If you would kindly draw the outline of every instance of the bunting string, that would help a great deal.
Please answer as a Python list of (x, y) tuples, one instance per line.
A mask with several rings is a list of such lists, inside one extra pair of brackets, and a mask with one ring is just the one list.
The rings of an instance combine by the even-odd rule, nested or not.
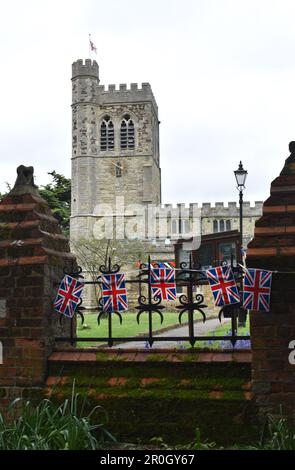
[[(269, 312), (270, 308), (272, 278), (273, 274), (295, 274), (295, 271), (281, 271), (247, 267), (238, 263), (244, 274), (241, 287), (237, 288), (239, 283), (234, 274), (233, 266), (229, 265), (219, 266), (207, 269), (175, 268), (165, 263), (150, 264), (146, 270), (149, 275), (149, 281), (153, 295), (161, 300), (177, 300), (175, 271), (180, 271), (184, 273), (205, 273), (213, 296), (215, 306), (220, 307), (235, 304), (242, 305), (247, 310)], [(102, 291), (103, 311), (110, 312), (123, 312), (128, 310), (128, 296), (125, 284), (126, 274), (137, 274), (141, 271), (137, 269), (122, 273), (102, 273), (101, 277)], [(65, 273), (60, 285), (53, 306), (57, 312), (72, 318), (81, 300), (81, 295), (85, 284), (92, 283), (83, 279), (77, 279)]]

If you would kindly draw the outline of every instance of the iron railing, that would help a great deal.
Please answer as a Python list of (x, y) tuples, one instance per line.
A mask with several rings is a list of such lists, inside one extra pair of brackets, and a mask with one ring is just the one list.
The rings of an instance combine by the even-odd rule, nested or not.
[[(76, 335), (76, 323), (73, 319), (65, 319), (62, 315), (60, 321), (71, 321), (71, 333), (69, 337), (55, 337), (56, 342), (69, 342), (74, 346), (77, 342), (106, 343), (110, 347), (117, 343), (138, 342), (146, 342), (151, 348), (155, 342), (189, 342), (193, 348), (197, 342), (212, 342), (229, 341), (234, 348), (238, 340), (250, 340), (250, 335), (238, 335), (238, 326), (240, 322), (245, 323), (247, 312), (240, 303), (223, 307), (220, 309), (218, 317), (221, 323), (222, 316), (231, 319), (231, 335), (224, 336), (210, 335), (197, 335), (195, 317), (198, 313), (204, 322), (207, 320), (203, 294), (195, 292), (196, 287), (208, 284), (205, 272), (201, 270), (199, 266), (193, 265), (192, 257), (188, 263), (182, 262), (176, 272), (175, 280), (177, 287), (182, 287), (186, 292), (179, 295), (176, 308), (179, 312), (178, 320), (181, 325), (183, 317), (187, 315), (188, 334), (184, 336), (158, 336), (153, 327), (153, 322), (155, 315), (159, 315), (162, 325), (165, 313), (170, 308), (162, 305), (161, 300), (153, 296), (150, 278), (151, 266), (155, 267), (160, 266), (155, 262), (151, 262), (150, 257), (148, 262), (140, 265), (138, 274), (135, 279), (125, 279), (126, 284), (134, 284), (138, 286), (138, 305), (134, 306), (137, 311), (136, 320), (139, 325), (142, 314), (148, 314), (148, 330), (147, 334), (136, 336), (120, 337), (113, 337), (113, 321), (114, 315), (118, 315), (121, 326), (125, 314), (118, 312), (104, 312), (101, 297), (97, 309), (98, 315), (97, 320), (99, 328), (103, 316), (108, 321), (108, 335), (104, 337), (80, 337)], [(100, 274), (95, 281), (83, 281), (86, 285), (101, 285), (101, 275), (108, 274), (116, 274), (121, 270), (118, 264), (112, 265), (110, 258), (107, 266), (103, 265), (99, 269)], [(243, 271), (238, 265), (234, 266), (232, 259), (231, 264), (237, 284), (241, 289), (242, 283)], [(83, 299), (81, 298), (75, 312), (75, 316), (79, 316), (84, 324), (84, 312)], [(76, 278), (82, 278), (82, 268), (78, 267), (74, 272), (65, 271), (64, 273)], [(142, 289), (146, 285), (146, 292)]]

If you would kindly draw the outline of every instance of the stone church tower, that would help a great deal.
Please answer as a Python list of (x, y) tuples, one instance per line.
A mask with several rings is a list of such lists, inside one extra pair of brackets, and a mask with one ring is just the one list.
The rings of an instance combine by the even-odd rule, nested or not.
[(114, 208), (117, 196), (124, 196), (125, 204), (161, 204), (161, 174), (159, 156), (159, 131), (158, 108), (149, 83), (143, 83), (141, 87), (134, 83), (128, 88), (126, 84), (121, 84), (117, 90), (114, 84), (106, 88), (100, 84), (98, 63), (89, 59), (75, 61), (72, 66), (72, 200), (71, 239), (90, 236), (98, 214), (96, 209), (98, 204), (108, 204)]

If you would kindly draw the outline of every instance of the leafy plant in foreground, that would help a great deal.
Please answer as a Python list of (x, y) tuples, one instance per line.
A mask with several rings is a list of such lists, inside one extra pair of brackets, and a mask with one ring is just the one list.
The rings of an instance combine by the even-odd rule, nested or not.
[(206, 439), (203, 443), (201, 440), (201, 433), (199, 428), (195, 428), (195, 437), (193, 441), (187, 444), (182, 444), (174, 446), (170, 446), (164, 442), (164, 440), (160, 437), (155, 437), (150, 440), (151, 444), (155, 445), (157, 447), (156, 448), (168, 450), (177, 450), (181, 449), (192, 450), (212, 450), (216, 448), (216, 443), (214, 442), (208, 442)]
[[(261, 438), (260, 447), (266, 450), (295, 450), (295, 429), (292, 429), (289, 425), (286, 418), (283, 415), (281, 409), (280, 415), (268, 415), (266, 423)], [(269, 436), (267, 440), (266, 441), (266, 436)]]
[(43, 399), (36, 407), (29, 401), (24, 402), (20, 399), (16, 399), (10, 406), (10, 413), (17, 407), (21, 406), (21, 414), (11, 420), (7, 420), (0, 412), (0, 450), (94, 450), (102, 447), (106, 439), (115, 441), (114, 437), (104, 428), (105, 423), (97, 424), (91, 424), (91, 420), (94, 414), (101, 411), (106, 422), (106, 415), (103, 409), (99, 406), (94, 407), (89, 414), (84, 415), (85, 401), (79, 414), (79, 394), (75, 393), (75, 384), (73, 384), (71, 398), (64, 401), (61, 405), (57, 406), (48, 399)]

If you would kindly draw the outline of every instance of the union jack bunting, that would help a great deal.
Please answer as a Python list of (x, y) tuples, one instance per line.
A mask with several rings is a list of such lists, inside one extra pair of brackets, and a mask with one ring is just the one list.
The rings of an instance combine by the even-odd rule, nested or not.
[(239, 293), (233, 274), (233, 272), (230, 266), (221, 266), (219, 267), (213, 268), (206, 271), (207, 278), (214, 298), (215, 306), (221, 307), (225, 305), (235, 304), (240, 302), (240, 297)]
[(80, 299), (84, 285), (84, 283), (68, 275), (65, 275), (60, 284), (57, 295), (54, 302), (53, 306), (56, 311), (72, 319)]
[(270, 306), (271, 285), (272, 279), (272, 272), (264, 270), (249, 268), (245, 272), (243, 291), (243, 304), (244, 308), (251, 310), (262, 311), (269, 312)]
[(171, 269), (175, 268), (175, 262), (171, 261), (167, 262), (152, 262), (151, 264), (153, 268), (167, 268)]
[(119, 312), (128, 310), (127, 291), (125, 285), (125, 274), (106, 274), (101, 276), (102, 282), (102, 292), (103, 312)]
[(175, 300), (177, 297), (176, 293), (175, 276), (175, 270), (172, 268), (163, 267), (155, 268), (151, 267), (150, 274), (150, 283), (152, 290), (153, 295), (158, 298), (162, 300)]

